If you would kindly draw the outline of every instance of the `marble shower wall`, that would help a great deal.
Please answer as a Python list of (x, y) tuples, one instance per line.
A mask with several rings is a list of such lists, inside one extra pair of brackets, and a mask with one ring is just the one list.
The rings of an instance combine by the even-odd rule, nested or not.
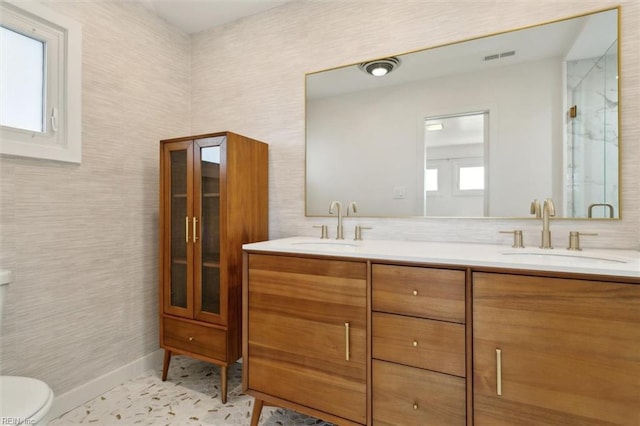
[(567, 62), (567, 80), (570, 105), (577, 105), (577, 116), (568, 123), (567, 156), (567, 191), (574, 197), (567, 197), (568, 209), (574, 217), (587, 217), (589, 208), (592, 203), (605, 203), (611, 205), (612, 213), (608, 208), (598, 207), (592, 208), (593, 218), (609, 217), (611, 212), (616, 218), (619, 212), (618, 183), (619, 138), (618, 133), (618, 101), (617, 42), (600, 57)]

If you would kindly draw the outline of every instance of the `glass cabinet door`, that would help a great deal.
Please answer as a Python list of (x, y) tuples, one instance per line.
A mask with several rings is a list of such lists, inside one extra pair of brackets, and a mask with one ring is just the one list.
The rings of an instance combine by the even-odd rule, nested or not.
[(196, 318), (215, 322), (221, 322), (224, 290), (221, 286), (220, 239), (220, 172), (223, 136), (196, 141), (196, 166), (195, 181), (195, 191), (197, 199), (195, 204), (194, 213), (199, 219), (199, 239), (196, 243), (195, 249), (195, 285), (196, 299), (195, 304)]
[(164, 256), (171, 260), (165, 263), (164, 270), (165, 293), (164, 306), (166, 312), (184, 316), (193, 316), (191, 279), (192, 275), (191, 261), (192, 255), (192, 237), (191, 233), (192, 203), (190, 199), (191, 170), (189, 158), (192, 154), (193, 150), (188, 143), (176, 143), (165, 145), (165, 170), (164, 183), (169, 187), (164, 189), (165, 198), (164, 202), (165, 216), (165, 234), (170, 236), (164, 244)]

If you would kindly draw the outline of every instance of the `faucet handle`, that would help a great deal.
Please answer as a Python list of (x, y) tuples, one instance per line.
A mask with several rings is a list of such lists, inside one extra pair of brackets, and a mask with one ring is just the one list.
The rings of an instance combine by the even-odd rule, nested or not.
[(567, 247), (567, 250), (577, 251), (581, 251), (580, 245), (580, 241), (579, 239), (580, 235), (595, 236), (599, 234), (595, 233), (588, 233), (573, 231), (571, 231), (569, 237), (569, 247)]
[(530, 213), (533, 214), (539, 219), (542, 217), (542, 212), (540, 202), (536, 199), (535, 199), (531, 202), (530, 209)]
[(523, 243), (523, 231), (521, 230), (516, 230), (512, 231), (499, 231), (500, 233), (513, 234), (513, 243), (512, 247), (515, 248), (523, 248), (525, 247)]
[(367, 227), (360, 225), (356, 225), (355, 228), (355, 235), (354, 240), (357, 241), (362, 240), (362, 230), (365, 229), (372, 229), (371, 227)]
[(321, 239), (328, 239), (328, 226), (326, 225), (314, 225), (313, 228), (320, 228), (321, 230)]
[[(357, 205), (355, 201), (351, 201), (347, 208), (347, 216), (351, 216), (349, 215), (353, 214), (357, 213)], [(350, 213), (351, 211), (351, 214)]]

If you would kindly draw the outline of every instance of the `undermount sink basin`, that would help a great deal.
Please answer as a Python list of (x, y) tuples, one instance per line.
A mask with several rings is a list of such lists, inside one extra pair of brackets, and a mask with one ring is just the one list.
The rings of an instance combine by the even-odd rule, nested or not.
[(506, 256), (545, 260), (555, 260), (568, 262), (585, 264), (600, 263), (628, 263), (624, 260), (587, 254), (574, 254), (569, 252), (541, 251), (509, 251), (500, 253)]
[(292, 243), (292, 245), (310, 249), (341, 249), (354, 248), (359, 246), (353, 243), (331, 240), (327, 241), (314, 241), (296, 242)]

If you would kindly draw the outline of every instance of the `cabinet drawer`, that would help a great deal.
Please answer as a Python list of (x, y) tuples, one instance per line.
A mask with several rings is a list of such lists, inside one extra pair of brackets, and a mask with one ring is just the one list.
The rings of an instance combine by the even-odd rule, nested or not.
[(465, 323), (465, 272), (454, 270), (375, 264), (372, 269), (373, 309), (381, 311), (461, 323)]
[(226, 331), (196, 324), (171, 318), (163, 318), (163, 341), (166, 346), (187, 352), (200, 355), (222, 361), (226, 361)]
[(374, 358), (400, 363), (458, 376), (465, 377), (465, 326), (460, 324), (387, 314), (374, 312), (372, 319), (372, 350)]
[(372, 376), (373, 394), (373, 425), (404, 425), (408, 426), (417, 425), (466, 425), (465, 379), (411, 367), (380, 361), (374, 359)]

